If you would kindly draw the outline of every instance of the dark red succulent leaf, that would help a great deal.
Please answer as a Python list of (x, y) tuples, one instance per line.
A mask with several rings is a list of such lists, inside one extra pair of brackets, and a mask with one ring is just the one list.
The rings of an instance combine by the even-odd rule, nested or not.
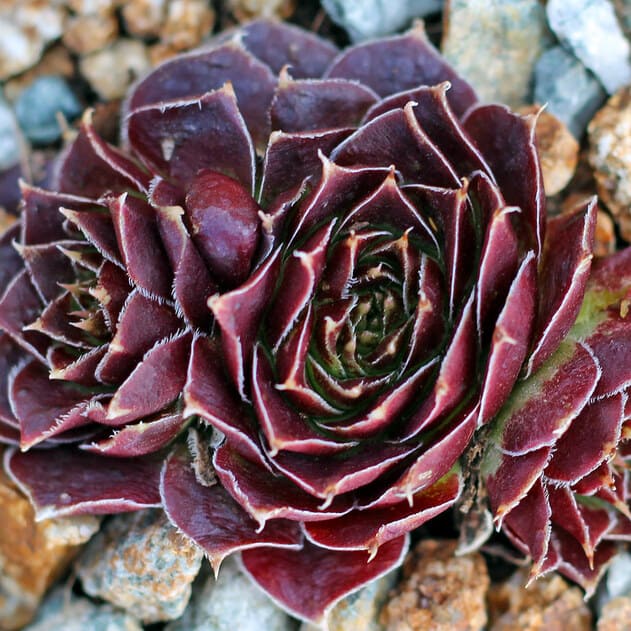
[(189, 537), (205, 550), (216, 574), (223, 559), (235, 551), (263, 546), (267, 550), (270, 546), (300, 550), (302, 546), (302, 535), (299, 525), (295, 522), (282, 519), (272, 520), (269, 524), (259, 523), (238, 504), (222, 485), (216, 483), (205, 487), (196, 479), (187, 450), (180, 447), (175, 449), (165, 461), (161, 476), (160, 491), (165, 512), (182, 533)]
[(104, 458), (83, 452), (71, 447), (57, 446), (52, 453), (49, 449), (33, 450), (23, 453), (9, 449), (5, 454), (5, 469), (34, 506), (38, 519), (81, 514), (108, 514), (138, 510), (150, 507), (160, 506), (159, 479), (164, 456), (159, 452), (150, 456), (131, 458)]
[(536, 118), (519, 117), (500, 105), (478, 105), (473, 91), (434, 50), (418, 24), (408, 33), (342, 50), (291, 25), (260, 20), (218, 35), (204, 49), (168, 60), (135, 84), (123, 105), (121, 148), (103, 141), (86, 113), (76, 137), (58, 159), (54, 193), (23, 184), (22, 218), (0, 238), (0, 441), (26, 451), (8, 450), (5, 466), (43, 516), (128, 510), (161, 504), (180, 531), (204, 548), (216, 569), (226, 555), (241, 550), (246, 572), (291, 613), (319, 623), (336, 600), (399, 564), (407, 546), (407, 533), (454, 505), (473, 477), (457, 462), (468, 448), (483, 451), (481, 474), (497, 526), (534, 561), (533, 575), (557, 569), (591, 589), (618, 542), (630, 539), (631, 343), (629, 320), (631, 257), (629, 250), (591, 265), (595, 212), (593, 201), (546, 223), (543, 186), (534, 133)]
[[(590, 279), (586, 278), (591, 258), (589, 240), (593, 225), (593, 202), (553, 221), (547, 237), (540, 274), (544, 277), (542, 291), (555, 315), (542, 317), (553, 347), (568, 328), (568, 336), (549, 357), (544, 334), (530, 359), (536, 370), (514, 390), (508, 403), (496, 420), (483, 468), (494, 518), (515, 544), (534, 559), (533, 576), (556, 569), (592, 592), (614, 553), (613, 541), (631, 541), (629, 494), (623, 479), (628, 476), (628, 441), (624, 428), (628, 418), (628, 393), (631, 359), (626, 349), (631, 326), (627, 316), (631, 269), (628, 249), (595, 263)], [(557, 287), (566, 287), (564, 295), (557, 295)], [(561, 251), (563, 258), (551, 260)], [(580, 308), (577, 318), (572, 314)]]
[(295, 551), (264, 547), (245, 551), (242, 555), (243, 566), (247, 574), (276, 601), (294, 616), (317, 624), (324, 621), (328, 612), (340, 599), (390, 571), (401, 563), (408, 547), (408, 536), (402, 536), (383, 545), (369, 563), (366, 551), (341, 552), (327, 549), (305, 542), (301, 550)]

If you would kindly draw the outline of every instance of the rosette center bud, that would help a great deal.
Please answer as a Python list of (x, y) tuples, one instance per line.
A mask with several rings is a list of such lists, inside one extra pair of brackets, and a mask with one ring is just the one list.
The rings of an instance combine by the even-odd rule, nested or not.
[(242, 283), (248, 276), (252, 266), (252, 261), (258, 245), (260, 229), (259, 207), (246, 189), (237, 181), (218, 172), (208, 169), (203, 169), (194, 176), (186, 196), (185, 206), (192, 238), (204, 259), (222, 285), (229, 288)]

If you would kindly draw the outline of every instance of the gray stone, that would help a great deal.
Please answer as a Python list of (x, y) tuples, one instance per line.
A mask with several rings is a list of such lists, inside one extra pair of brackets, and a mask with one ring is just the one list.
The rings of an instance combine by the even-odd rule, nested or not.
[[(327, 619), (327, 625), (328, 631), (383, 631), (383, 627), (378, 620), (380, 610), (386, 599), (390, 590), (395, 584), (398, 572), (394, 571), (370, 583), (361, 589), (346, 597), (334, 606)], [(318, 631), (318, 627), (310, 624), (304, 623), (299, 631)]]
[(37, 78), (26, 88), (21, 92), (15, 104), (16, 117), (26, 137), (33, 143), (46, 144), (56, 141), (61, 137), (62, 131), (57, 117), (59, 112), (69, 121), (77, 117), (82, 112), (82, 106), (62, 76), (46, 75)]
[(564, 123), (576, 138), (581, 138), (588, 123), (606, 99), (606, 94), (600, 83), (584, 66), (577, 58), (560, 46), (546, 50), (538, 60), (535, 71), (534, 102), (547, 105), (547, 109)]
[(265, 595), (241, 572), (233, 558), (223, 561), (217, 581), (211, 575), (197, 585), (190, 605), (182, 617), (166, 626), (165, 631), (291, 631), (295, 628), (294, 620), (276, 606), (274, 602)]
[(322, 5), (331, 18), (335, 22), (347, 31), (352, 41), (357, 42), (393, 33), (405, 27), (415, 18), (419, 18), (437, 12), (442, 8), (443, 0), (363, 0), (359, 2), (355, 0), (322, 0)]
[(20, 159), (20, 142), (19, 131), (13, 110), (1, 95), (0, 98), (0, 171), (3, 171), (15, 165)]
[(598, 588), (595, 599), (595, 605), (599, 615), (605, 606), (613, 599), (625, 596), (627, 597), (631, 596), (631, 554), (627, 552), (621, 552), (614, 558)]
[(631, 83), (630, 45), (623, 34), (612, 5), (608, 0), (548, 0), (547, 13), (550, 26), (564, 46), (570, 49), (579, 60), (594, 73), (609, 93), (614, 93), (618, 88)]
[(631, 595), (631, 554), (625, 552), (619, 554), (614, 560), (610, 566), (606, 575), (605, 584), (611, 597), (623, 596), (627, 596)]
[(551, 45), (551, 38), (547, 26), (545, 11), (539, 0), (450, 0), (446, 8), (445, 29), (441, 46), (443, 54), (461, 75), (472, 84), (483, 102), (501, 102), (515, 108), (530, 101), (532, 77), (536, 61), (544, 50)]
[(191, 584), (200, 568), (203, 555), (201, 549), (180, 535), (161, 511), (150, 510), (116, 516), (106, 523), (102, 531), (92, 539), (77, 561), (77, 572), (88, 595), (99, 597), (131, 613), (145, 623), (169, 620), (179, 617), (185, 609), (191, 594)]
[(74, 596), (68, 588), (58, 587), (45, 599), (32, 623), (25, 627), (23, 631), (141, 631), (142, 627), (138, 621), (129, 614), (116, 610), (110, 605), (96, 605), (87, 599)]

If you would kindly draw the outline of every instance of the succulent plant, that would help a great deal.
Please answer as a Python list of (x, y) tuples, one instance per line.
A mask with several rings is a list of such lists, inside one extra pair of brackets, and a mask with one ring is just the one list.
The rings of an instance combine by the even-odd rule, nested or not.
[[(101, 140), (87, 113), (74, 141), (59, 158), (54, 192), (23, 185), (22, 219), (1, 238), (0, 439), (7, 444), (5, 469), (30, 497), (40, 517), (86, 513), (112, 513), (161, 505), (177, 528), (204, 548), (216, 570), (224, 557), (239, 551), (246, 573), (296, 617), (318, 622), (339, 598), (396, 566), (406, 552), (409, 532), (456, 503), (466, 482), (458, 460), (477, 440), (484, 453), (481, 471), (498, 521), (518, 546), (534, 556), (537, 573), (554, 566), (586, 584), (585, 559), (600, 567), (611, 549), (590, 530), (607, 513), (606, 537), (628, 538), (628, 472), (624, 472), (629, 360), (629, 255), (625, 252), (599, 264), (577, 321), (590, 271), (595, 212), (593, 200), (548, 222), (534, 135), (535, 117), (519, 117), (500, 105), (479, 105), (471, 88), (440, 58), (418, 26), (408, 33), (339, 51), (326, 41), (289, 25), (257, 21), (218, 38), (209, 48), (169, 60), (134, 86), (123, 108), (120, 148)], [(603, 428), (591, 444), (586, 428), (596, 416)], [(588, 556), (578, 559), (568, 537), (577, 536)], [(552, 545), (539, 543), (553, 516)], [(566, 469), (569, 480), (551, 475), (565, 457)]]

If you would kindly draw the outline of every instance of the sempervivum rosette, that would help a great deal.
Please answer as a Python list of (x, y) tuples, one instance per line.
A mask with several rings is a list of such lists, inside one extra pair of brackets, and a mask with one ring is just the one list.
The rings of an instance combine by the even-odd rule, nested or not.
[[(553, 356), (536, 372), (517, 387), (495, 421), (482, 469), (496, 522), (520, 550), (532, 556), (532, 577), (556, 570), (578, 582), (591, 594), (621, 541), (631, 541), (631, 405), (628, 398), (631, 381), (631, 320), (628, 316), (631, 296), (631, 249), (595, 262), (587, 286), (582, 307), (574, 325)], [(560, 231), (560, 219), (549, 223), (549, 233)], [(568, 260), (574, 255), (568, 250), (565, 254)]]
[[(319, 38), (289, 26), (257, 21), (199, 51), (168, 61), (135, 86), (124, 107), (122, 150), (102, 141), (86, 116), (78, 136), (60, 160), (56, 193), (25, 187), (21, 224), (3, 237), (2, 345), (1, 437), (22, 447), (8, 450), (5, 466), (43, 515), (122, 511), (161, 504), (174, 524), (204, 548), (216, 569), (226, 555), (240, 550), (245, 569), (262, 588), (298, 617), (318, 622), (336, 600), (401, 562), (409, 532), (455, 503), (464, 485), (457, 462), (478, 428), (499, 413), (523, 369), (537, 376), (574, 324), (589, 274), (595, 208), (589, 204), (557, 219), (547, 233), (532, 118), (520, 118), (501, 106), (477, 106), (473, 92), (430, 47), (421, 30), (339, 51)], [(581, 365), (566, 368), (578, 380)]]

